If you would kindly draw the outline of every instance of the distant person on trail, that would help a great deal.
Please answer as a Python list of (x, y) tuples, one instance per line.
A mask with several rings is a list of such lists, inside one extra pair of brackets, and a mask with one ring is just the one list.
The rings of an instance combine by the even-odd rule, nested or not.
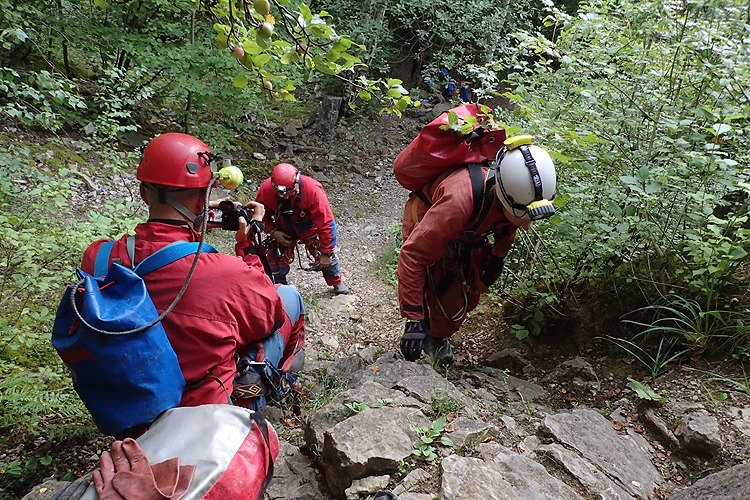
[(326, 194), (321, 184), (313, 178), (300, 174), (297, 168), (288, 163), (279, 163), (273, 170), (271, 177), (263, 182), (256, 196), (256, 202), (263, 204), (266, 209), (263, 219), (266, 231), (271, 237), (267, 255), (275, 283), (286, 284), (291, 262), (298, 242), (304, 244), (309, 257), (314, 261), (313, 268), (321, 271), (327, 284), (332, 287), (335, 294), (349, 294), (349, 289), (343, 284), (336, 251), (337, 226)]
[(471, 91), (470, 82), (466, 80), (461, 80), (459, 88), (459, 98), (461, 102), (466, 103), (471, 102)]
[[(264, 208), (259, 202), (244, 205), (252, 215), (250, 221), (241, 216), (236, 234), (235, 256), (204, 251), (199, 256), (188, 286), (172, 311), (163, 318), (162, 324), (175, 353), (187, 385), (179, 406), (191, 406), (232, 403), (255, 409), (264, 406), (266, 391), (249, 398), (244, 395), (257, 393), (256, 389), (234, 384), (238, 370), (236, 358), (249, 353), (254, 360), (261, 346), (267, 367), (275, 373), (286, 372), (302, 349), (304, 338), (304, 308), (301, 297), (293, 287), (275, 286), (264, 272), (252, 234), (261, 231)], [(136, 176), (140, 183), (140, 195), (149, 208), (149, 220), (137, 225), (133, 237), (126, 234), (114, 243), (106, 263), (109, 268), (113, 261), (130, 268), (172, 242), (199, 242), (206, 195), (217, 179), (211, 167), (219, 160), (204, 143), (195, 137), (180, 133), (165, 133), (152, 140), (145, 148)], [(191, 254), (143, 276), (149, 294), (159, 313), (167, 309), (181, 290), (195, 257)], [(84, 253), (81, 269), (93, 275), (101, 246), (110, 240), (101, 239), (91, 244)]]
[(443, 94), (446, 99), (450, 101), (454, 98), (457, 89), (457, 85), (455, 80), (450, 74), (448, 69), (444, 66), (441, 66), (440, 70), (443, 77), (443, 86), (444, 84)]
[(412, 65), (410, 73), (410, 79), (414, 84), (421, 73), (422, 66), (426, 60), (426, 49), (418, 39), (410, 48), (410, 53), (412, 57)]
[[(494, 160), (488, 160), (472, 173), (471, 168), (457, 168), (439, 177), (409, 198), (404, 208), (402, 223), (403, 242), (397, 266), (399, 302), (402, 316), (407, 318), (404, 333), (400, 341), (400, 349), (407, 361), (416, 361), (426, 351), (437, 364), (449, 365), (455, 361), (449, 338), (462, 326), (468, 312), (477, 306), (481, 295), (500, 277), (506, 255), (512, 246), (518, 226), (527, 229), (532, 221), (548, 217), (554, 213), (552, 201), (556, 190), (556, 174), (553, 162), (546, 150), (531, 143), (531, 136), (516, 136), (505, 141), (506, 147), (499, 152)], [(483, 187), (481, 210), (476, 218), (472, 175), (480, 175), (479, 185)], [(490, 243), (490, 234), (495, 240)]]

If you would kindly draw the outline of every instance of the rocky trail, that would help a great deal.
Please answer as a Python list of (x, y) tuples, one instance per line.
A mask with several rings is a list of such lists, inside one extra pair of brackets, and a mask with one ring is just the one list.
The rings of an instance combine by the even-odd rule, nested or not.
[[(574, 342), (563, 330), (550, 337), (516, 341), (501, 318), (499, 306), (487, 300), (473, 313), (453, 343), (458, 362), (448, 370), (433, 367), (426, 361), (407, 363), (397, 350), (401, 327), (394, 285), (383, 280), (383, 256), (397, 239), (391, 228), (399, 222), (406, 193), (396, 182), (390, 169), (395, 155), (432, 115), (398, 121), (386, 116), (376, 122), (373, 142), (357, 150), (358, 138), (343, 126), (327, 141), (287, 130), (288, 143), (263, 152), (270, 159), (290, 160), (324, 183), (339, 224), (339, 257), (349, 295), (334, 296), (319, 273), (304, 271), (295, 262), (289, 278), (305, 298), (308, 316), (305, 365), (300, 397), (273, 402), (264, 412), (283, 440), (273, 480), (264, 498), (276, 500), (366, 499), (382, 488), (392, 490), (400, 500), (519, 499), (668, 499), (750, 498), (750, 399), (739, 392), (709, 384), (708, 376), (690, 367), (676, 366), (648, 384), (663, 400), (641, 399), (626, 379), (647, 380), (643, 370), (623, 355), (577, 335)], [(323, 166), (345, 153), (351, 155), (350, 166), (333, 173)], [(91, 444), (87, 458), (107, 448), (101, 441)], [(44, 498), (36, 487), (28, 498)]]

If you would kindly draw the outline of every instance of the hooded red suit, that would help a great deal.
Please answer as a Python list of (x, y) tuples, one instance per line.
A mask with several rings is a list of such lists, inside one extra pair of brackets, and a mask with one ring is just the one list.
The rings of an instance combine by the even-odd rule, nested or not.
[[(303, 317), (293, 325), (285, 313), (281, 298), (265, 273), (258, 257), (245, 251), (253, 246), (251, 241), (236, 244), (237, 257), (219, 253), (202, 253), (185, 293), (174, 309), (162, 321), (164, 329), (175, 351), (188, 387), (183, 396), (180, 406), (195, 406), (203, 404), (226, 404), (233, 390), (233, 382), (236, 371), (235, 354), (245, 352), (278, 329), (284, 339), (286, 347), (281, 363), (295, 353), (295, 349), (303, 340)], [(159, 222), (148, 222), (137, 225), (135, 232), (135, 261), (139, 262), (173, 241), (199, 241), (198, 234), (186, 226)], [(145, 275), (146, 286), (158, 312), (166, 310), (180, 291), (194, 258), (189, 256)], [(107, 240), (98, 240), (89, 246), (84, 254), (81, 268), (92, 275), (98, 248)], [(127, 234), (113, 246), (110, 259), (119, 259), (123, 266), (131, 266), (127, 250)]]
[[(481, 293), (487, 291), (480, 281), (481, 271), (491, 253), (499, 257), (505, 257), (514, 241), (517, 227), (507, 219), (496, 196), (492, 196), (492, 205), (486, 218), (472, 235), (465, 232), (472, 222), (474, 203), (469, 169), (461, 168), (434, 182), (422, 191), (431, 202), (430, 207), (417, 196), (411, 196), (405, 205), (402, 223), (403, 246), (400, 251), (397, 272), (399, 284), (399, 300), (402, 316), (415, 320), (429, 318), (430, 335), (437, 338), (448, 338), (459, 329), (467, 313), (477, 306)], [(494, 244), (488, 244), (486, 236), (494, 233)], [(422, 304), (428, 305), (426, 313)], [(483, 168), (486, 177), (488, 170)]]
[[(267, 233), (277, 230), (283, 231), (295, 241), (299, 240), (306, 244), (313, 258), (317, 260), (320, 254), (333, 254), (337, 243), (337, 226), (327, 197), (322, 184), (311, 177), (300, 175), (299, 192), (287, 201), (278, 198), (270, 178), (266, 179), (260, 187), (255, 200), (265, 206), (264, 225)], [(285, 276), (289, 272), (290, 258), (282, 248), (282, 256), (273, 255), (270, 250), (268, 257), (274, 275), (282, 275), (282, 283), (286, 283)], [(327, 284), (333, 286), (342, 282), (337, 258), (334, 256), (331, 267), (321, 269)], [(316, 237), (318, 242), (313, 246), (308, 245)]]

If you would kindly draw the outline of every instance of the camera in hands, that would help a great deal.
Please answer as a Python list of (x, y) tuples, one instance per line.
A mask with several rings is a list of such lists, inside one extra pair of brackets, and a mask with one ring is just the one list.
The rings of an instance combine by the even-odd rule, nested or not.
[(218, 209), (212, 209), (209, 220), (216, 223), (221, 222), (221, 230), (237, 231), (239, 228), (239, 218), (242, 217), (250, 224), (252, 215), (252, 211), (240, 205), (235, 204), (232, 200), (223, 200), (219, 202)]

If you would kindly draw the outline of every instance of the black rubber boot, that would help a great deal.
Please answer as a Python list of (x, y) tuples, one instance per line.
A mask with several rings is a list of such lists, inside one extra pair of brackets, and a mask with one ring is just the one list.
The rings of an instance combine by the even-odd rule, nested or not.
[(372, 498), (372, 500), (398, 500), (397, 496), (394, 494), (389, 490), (382, 490), (375, 493), (375, 494)]
[(349, 294), (349, 290), (347, 286), (342, 283), (333, 286), (333, 290), (336, 295)]
[(433, 362), (442, 366), (449, 366), (453, 364), (455, 360), (454, 353), (453, 353), (449, 339), (439, 339), (430, 337), (429, 347), (430, 351), (429, 353), (430, 357)]

